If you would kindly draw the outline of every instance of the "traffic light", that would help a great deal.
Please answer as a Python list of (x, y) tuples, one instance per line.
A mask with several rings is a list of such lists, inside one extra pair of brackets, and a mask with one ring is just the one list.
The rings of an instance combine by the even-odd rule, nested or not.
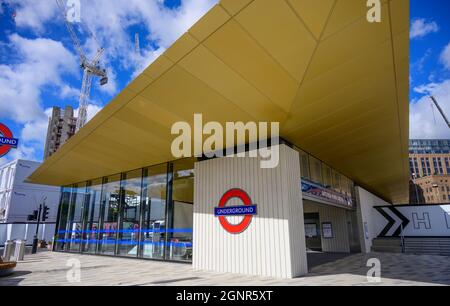
[(38, 217), (38, 210), (34, 210), (32, 214), (28, 215), (28, 216), (27, 220), (30, 221), (37, 221)]
[(49, 211), (49, 207), (45, 206), (44, 205), (43, 212), (42, 221), (44, 222), (48, 219)]

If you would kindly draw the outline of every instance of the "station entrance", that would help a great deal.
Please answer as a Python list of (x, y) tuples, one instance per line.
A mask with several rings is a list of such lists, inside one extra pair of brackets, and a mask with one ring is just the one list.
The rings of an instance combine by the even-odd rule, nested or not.
[(357, 220), (356, 219), (356, 211), (343, 208), (306, 199), (303, 200), (305, 235), (306, 246), (308, 252), (339, 253), (355, 253), (361, 251), (359, 240)]

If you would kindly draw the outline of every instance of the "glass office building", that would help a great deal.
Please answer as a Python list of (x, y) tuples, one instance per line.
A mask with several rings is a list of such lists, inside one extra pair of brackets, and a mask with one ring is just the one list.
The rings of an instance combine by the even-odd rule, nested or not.
[(192, 240), (194, 159), (186, 159), (127, 172), (63, 187), (59, 211), (58, 226), (55, 243), (55, 250), (69, 252), (151, 259), (174, 261), (185, 261), (190, 262), (192, 258)]
[(414, 139), (409, 141), (409, 153), (412, 154), (450, 154), (450, 140), (426, 139)]

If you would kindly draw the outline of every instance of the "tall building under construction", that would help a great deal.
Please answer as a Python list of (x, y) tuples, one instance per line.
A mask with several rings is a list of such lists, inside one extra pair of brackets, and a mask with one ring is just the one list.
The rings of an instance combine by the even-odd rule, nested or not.
[(49, 122), (46, 140), (44, 152), (44, 158), (45, 160), (53, 154), (70, 138), (75, 134), (76, 128), (77, 119), (74, 115), (74, 109), (70, 106), (66, 106), (64, 110), (59, 107), (53, 107), (52, 114), (53, 115), (49, 118)]

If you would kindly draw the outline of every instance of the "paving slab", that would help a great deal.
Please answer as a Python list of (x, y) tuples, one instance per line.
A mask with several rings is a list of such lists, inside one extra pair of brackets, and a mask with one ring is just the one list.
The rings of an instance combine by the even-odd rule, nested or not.
[[(328, 259), (325, 253), (316, 258), (310, 254), (308, 258), (311, 264), (308, 276), (292, 279), (278, 279), (274, 278), (211, 272), (194, 270), (190, 264), (98, 256), (49, 252), (43, 252), (35, 255), (27, 255), (24, 261), (19, 263), (15, 273), (11, 276), (0, 279), (0, 286), (113, 286), (117, 285), (124, 286), (242, 286), (364, 286), (417, 286), (450, 285), (450, 257), (429, 255), (413, 255), (380, 253), (344, 255), (329, 254)], [(381, 265), (381, 283), (370, 283), (366, 275), (371, 267), (367, 266), (368, 259), (377, 258)], [(70, 265), (74, 263), (80, 263), (80, 282), (74, 282), (76, 274)]]

